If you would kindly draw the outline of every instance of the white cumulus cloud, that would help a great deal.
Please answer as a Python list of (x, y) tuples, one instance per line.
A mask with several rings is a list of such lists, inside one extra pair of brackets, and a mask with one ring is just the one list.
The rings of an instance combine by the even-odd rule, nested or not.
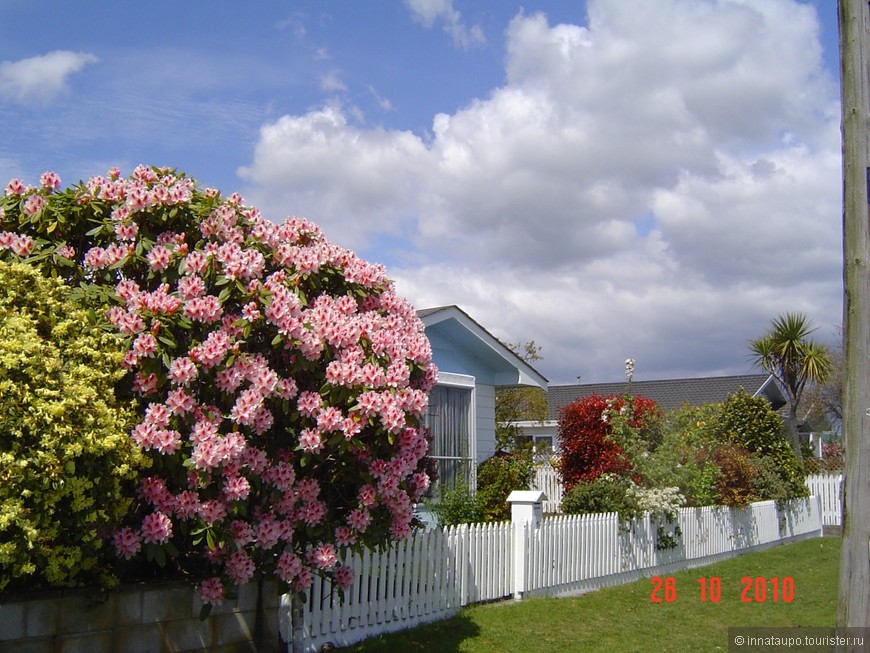
[[(748, 371), (747, 341), (765, 331), (771, 318), (787, 310), (806, 311), (827, 334), (841, 317), (841, 182), (838, 89), (823, 69), (815, 10), (792, 0), (658, 0), (641, 4), (590, 0), (586, 24), (551, 24), (543, 14), (519, 14), (506, 28), (505, 84), (455, 112), (433, 116), (432, 135), (357, 126), (335, 105), (263, 125), (251, 164), (239, 171), (249, 185), (248, 197), (275, 216), (278, 207), (291, 207), (320, 223), (332, 240), (361, 250), (367, 257), (386, 259), (402, 293), (419, 306), (457, 303), (502, 339), (513, 342), (535, 340), (543, 349), (542, 371), (555, 382), (619, 380), (626, 357), (637, 359), (636, 379)], [(422, 24), (431, 26), (453, 11), (451, 2), (407, 2)]]
[(37, 103), (48, 103), (60, 94), (67, 90), (67, 80), (73, 74), (80, 71), (87, 65), (99, 61), (94, 54), (58, 50), (47, 54), (19, 60), (0, 62), (0, 97), (24, 104)]
[(452, 0), (405, 0), (406, 5), (411, 13), (412, 18), (417, 22), (427, 28), (433, 27), (436, 23), (441, 24), (444, 30), (450, 37), (455, 46), (464, 49), (486, 42), (485, 36), (479, 26), (468, 27), (463, 21), (460, 12), (454, 9)]

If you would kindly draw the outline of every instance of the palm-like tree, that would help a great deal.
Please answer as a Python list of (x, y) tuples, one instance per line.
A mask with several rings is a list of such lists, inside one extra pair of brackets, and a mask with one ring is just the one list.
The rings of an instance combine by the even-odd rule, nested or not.
[(801, 459), (800, 441), (797, 431), (798, 420), (797, 415), (800, 399), (807, 384), (824, 383), (832, 372), (833, 364), (828, 348), (810, 339), (810, 334), (815, 330), (806, 315), (799, 313), (787, 313), (773, 320), (772, 325), (768, 332), (760, 338), (750, 341), (753, 362), (776, 378), (784, 389), (789, 403), (789, 412), (787, 422), (789, 439), (799, 460)]

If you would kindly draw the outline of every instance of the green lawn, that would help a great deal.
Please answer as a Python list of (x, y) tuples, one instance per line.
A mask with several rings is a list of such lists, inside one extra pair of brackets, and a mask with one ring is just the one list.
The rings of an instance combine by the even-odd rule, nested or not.
[[(833, 627), (835, 622), (839, 565), (840, 538), (820, 538), (751, 553), (717, 564), (673, 574), (676, 596), (665, 596), (664, 578), (659, 593), (661, 603), (651, 601), (653, 583), (648, 579), (567, 599), (531, 599), (520, 602), (512, 601), (469, 607), (453, 619), (400, 633), (375, 638), (345, 650), (356, 653), (420, 651), (428, 653), (508, 653), (595, 652), (620, 653), (728, 651), (728, 627), (778, 627), (782, 626)], [(743, 577), (767, 579), (765, 601), (742, 602)], [(720, 602), (702, 601), (699, 578), (720, 578), (721, 596)], [(783, 591), (789, 583), (786, 578), (793, 579), (793, 600), (786, 602)], [(779, 601), (774, 601), (774, 579), (778, 579)], [(751, 585), (747, 598), (755, 598), (755, 584)]]

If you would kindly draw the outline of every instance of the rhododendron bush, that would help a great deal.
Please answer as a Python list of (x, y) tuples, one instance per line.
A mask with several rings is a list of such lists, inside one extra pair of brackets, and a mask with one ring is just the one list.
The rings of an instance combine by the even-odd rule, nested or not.
[(109, 325), (124, 337), (125, 386), (142, 408), (130, 436), (153, 462), (138, 486), (139, 510), (112, 533), (118, 555), (170, 562), (197, 580), (205, 604), (220, 604), (230, 586), (243, 585), (259, 574), (272, 573), (298, 591), (308, 588), (316, 574), (332, 577), (342, 589), (352, 583), (353, 571), (341, 563), (343, 549), (407, 537), (412, 525), (412, 506), (429, 488), (428, 438), (421, 421), (436, 374), (427, 338), (413, 308), (396, 294), (382, 266), (365, 262), (350, 251), (329, 243), (316, 224), (296, 217), (275, 225), (237, 196), (199, 188), (192, 179), (173, 170), (140, 166), (126, 179), (116, 170), (63, 190), (55, 173), (44, 173), (37, 188), (15, 180), (7, 185), (0, 209), (0, 257), (28, 262), (76, 287), (80, 301), (92, 308), (93, 328)]

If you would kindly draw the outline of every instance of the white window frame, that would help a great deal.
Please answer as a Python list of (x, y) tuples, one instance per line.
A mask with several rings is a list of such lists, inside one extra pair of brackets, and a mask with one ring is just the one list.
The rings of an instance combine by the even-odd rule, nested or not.
[(474, 376), (452, 373), (439, 372), (436, 386), (466, 390), (470, 391), (469, 407), (467, 419), (468, 454), (467, 458), (451, 456), (429, 456), (434, 460), (454, 460), (467, 463), (468, 467), (469, 488), (472, 492), (476, 491), (476, 473), (477, 449), (476, 426), (476, 380)]

